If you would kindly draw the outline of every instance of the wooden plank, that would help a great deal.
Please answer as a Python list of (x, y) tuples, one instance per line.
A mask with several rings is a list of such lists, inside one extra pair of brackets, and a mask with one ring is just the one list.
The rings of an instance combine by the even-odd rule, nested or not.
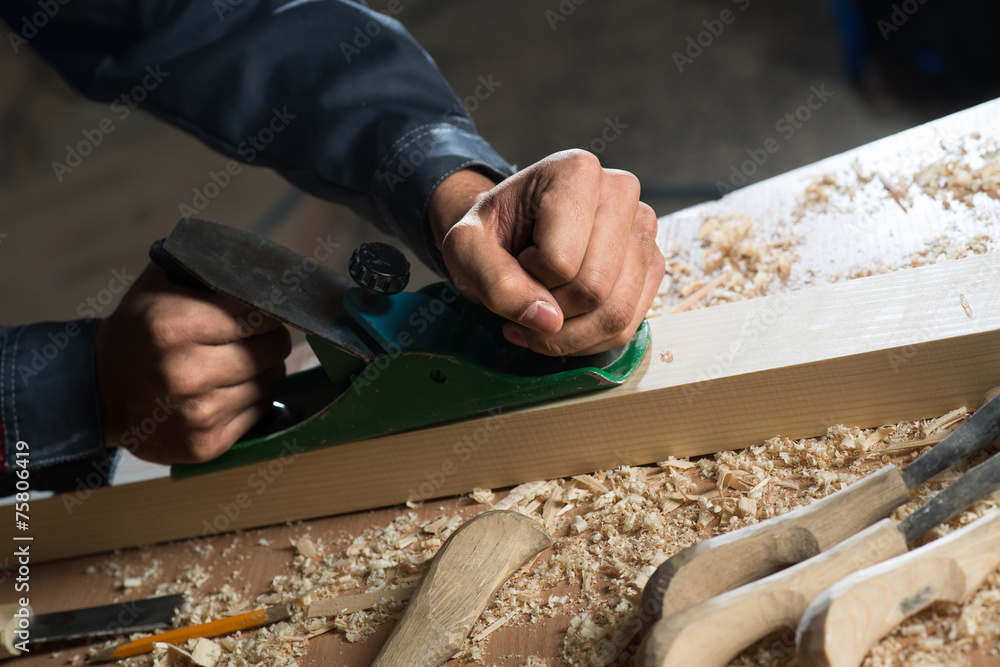
[[(618, 388), (493, 416), (300, 454), (292, 441), (283, 459), (184, 481), (157, 480), (95, 490), (85, 498), (67, 495), (32, 503), (33, 557), (46, 560), (346, 512), (548, 478), (747, 446), (778, 434), (794, 438), (817, 436), (834, 423), (869, 426), (940, 415), (961, 405), (972, 406), (1000, 377), (1000, 293), (993, 288), (1000, 281), (1000, 255), (986, 255), (653, 319), (651, 352), (630, 381)], [(661, 361), (666, 351), (672, 352), (672, 363)]]
[[(984, 242), (991, 251), (997, 251), (995, 225), (1000, 218), (1000, 202), (984, 193), (976, 194), (973, 207), (954, 202), (948, 205), (927, 195), (911, 181), (918, 172), (934, 162), (965, 152), (965, 161), (979, 167), (996, 134), (1000, 105), (999, 98), (813, 163), (735, 191), (718, 200), (705, 202), (670, 214), (658, 232), (658, 244), (664, 251), (677, 246), (699, 257), (703, 247), (697, 237), (706, 217), (723, 217), (741, 213), (752, 219), (757, 238), (766, 242), (790, 233), (797, 239), (793, 252), (800, 258), (792, 264), (790, 282), (825, 283), (836, 273), (847, 274), (853, 267), (906, 266), (914, 253), (926, 252), (938, 239), (947, 238), (957, 248), (984, 234), (993, 238)], [(842, 193), (832, 186), (819, 188), (827, 199), (802, 211), (805, 188), (823, 177), (843, 187)], [(881, 178), (904, 191), (910, 201), (896, 202)], [(859, 181), (858, 172), (872, 177), (866, 184)]]

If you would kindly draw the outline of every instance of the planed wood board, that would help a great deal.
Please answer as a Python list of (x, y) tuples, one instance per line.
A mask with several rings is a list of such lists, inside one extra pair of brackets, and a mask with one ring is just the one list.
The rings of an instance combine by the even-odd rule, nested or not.
[[(500, 487), (530, 480), (567, 476), (627, 464), (636, 464), (748, 446), (778, 434), (794, 438), (817, 436), (834, 423), (869, 426), (940, 415), (961, 405), (972, 406), (1000, 379), (1000, 290), (1000, 255), (989, 254), (930, 266), (653, 319), (651, 351), (629, 382), (618, 388), (472, 420), (298, 454), (292, 441), (286, 458), (179, 482), (163, 479), (95, 490), (84, 499), (60, 496), (32, 503), (32, 560), (48, 560), (315, 517), (468, 492), (477, 487)], [(673, 362), (661, 360), (668, 350)]]
[[(982, 152), (995, 144), (1000, 108), (999, 98), (788, 172), (732, 192), (717, 201), (705, 202), (668, 215), (658, 233), (658, 244), (663, 251), (678, 247), (699, 256), (702, 250), (697, 235), (706, 217), (744, 214), (753, 221), (757, 239), (769, 240), (787, 233), (798, 239), (793, 251), (800, 259), (791, 266), (791, 285), (799, 281), (828, 282), (834, 273), (846, 273), (855, 267), (907, 266), (913, 253), (926, 251), (932, 242), (945, 236), (957, 247), (984, 233), (993, 239), (985, 243), (991, 251), (997, 251), (995, 226), (1000, 217), (1000, 201), (980, 192), (974, 196), (974, 208), (953, 201), (948, 205), (927, 195), (912, 182), (915, 173), (950, 154), (965, 152), (964, 161), (975, 167), (983, 165)], [(829, 197), (824, 206), (797, 213), (807, 185), (825, 176), (850, 190), (844, 194), (825, 187)], [(896, 202), (883, 181), (904, 191), (907, 200)], [(866, 185), (858, 182), (857, 171), (873, 177)]]

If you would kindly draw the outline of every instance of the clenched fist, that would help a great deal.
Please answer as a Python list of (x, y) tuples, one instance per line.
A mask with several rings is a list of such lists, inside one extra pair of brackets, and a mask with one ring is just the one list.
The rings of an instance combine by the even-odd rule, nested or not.
[(665, 262), (655, 243), (657, 220), (653, 210), (639, 200), (640, 184), (632, 173), (602, 168), (596, 156), (577, 149), (554, 154), (496, 185), (473, 170), (460, 171), (445, 180), (432, 197), (428, 220), (453, 281), (468, 299), (479, 302), (510, 321), (503, 328), (508, 341), (551, 356), (591, 354), (624, 344), (635, 332), (651, 304), (664, 274)]
[(161, 463), (190, 463), (207, 461), (223, 453), (270, 409), (269, 397), (285, 377), (283, 360), (290, 350), (290, 335), (282, 324), (223, 296), (174, 284), (161, 268), (150, 264), (131, 287), (114, 313), (99, 325), (96, 340), (96, 361), (105, 437), (108, 446), (126, 446), (139, 458)]

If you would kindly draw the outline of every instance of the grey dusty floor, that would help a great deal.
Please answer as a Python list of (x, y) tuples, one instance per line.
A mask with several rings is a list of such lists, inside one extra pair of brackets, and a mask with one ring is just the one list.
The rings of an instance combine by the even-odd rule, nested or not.
[[(732, 179), (734, 171), (770, 139), (779, 147), (747, 180), (757, 180), (896, 132), (954, 110), (946, 105), (903, 105), (874, 87), (863, 96), (845, 80), (835, 25), (821, 0), (616, 1), (584, 0), (401, 0), (398, 17), (433, 55), (458, 94), (466, 99), (479, 129), (509, 160), (524, 166), (560, 148), (583, 147), (596, 151), (606, 165), (631, 170), (643, 181), (646, 199), (662, 214), (714, 196), (717, 181)], [(0, 47), (0, 323), (76, 318), (79, 306), (108, 287), (114, 272), (139, 273), (151, 241), (166, 234), (178, 218), (178, 210), (226, 161), (194, 140), (139, 113), (122, 120), (81, 166), (58, 182), (50, 165), (65, 154), (65, 146), (109, 114), (105, 105), (82, 101), (25, 48), (18, 54)], [(378, 236), (347, 211), (310, 198), (297, 199), (289, 186), (269, 172), (247, 168), (203, 211), (204, 217), (232, 225), (267, 226), (274, 239), (303, 251), (312, 247), (318, 234), (331, 234), (341, 244), (341, 263), (357, 242)], [(735, 18), (680, 72), (674, 56), (726, 10)], [(805, 103), (815, 88), (829, 98), (792, 132), (776, 124)], [(491, 81), (492, 93), (483, 94), (482, 80)]]

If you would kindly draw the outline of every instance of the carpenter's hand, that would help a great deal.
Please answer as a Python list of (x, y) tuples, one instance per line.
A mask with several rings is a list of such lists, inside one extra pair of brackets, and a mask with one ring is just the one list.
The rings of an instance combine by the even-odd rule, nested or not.
[(96, 340), (96, 364), (107, 446), (125, 446), (142, 459), (163, 463), (202, 462), (221, 455), (270, 408), (269, 396), (284, 378), (283, 360), (290, 350), (289, 332), (278, 322), (220, 295), (175, 285), (160, 268), (150, 264), (127, 293), (114, 313), (99, 325)]
[(653, 209), (639, 201), (640, 187), (637, 178), (628, 172), (602, 168), (596, 156), (574, 149), (554, 154), (497, 185), (473, 171), (461, 171), (444, 181), (432, 197), (429, 220), (453, 280), (466, 297), (481, 303), (509, 320), (503, 331), (510, 342), (553, 356), (596, 353), (626, 343), (641, 323), (664, 275), (664, 259), (655, 244), (657, 224)]

